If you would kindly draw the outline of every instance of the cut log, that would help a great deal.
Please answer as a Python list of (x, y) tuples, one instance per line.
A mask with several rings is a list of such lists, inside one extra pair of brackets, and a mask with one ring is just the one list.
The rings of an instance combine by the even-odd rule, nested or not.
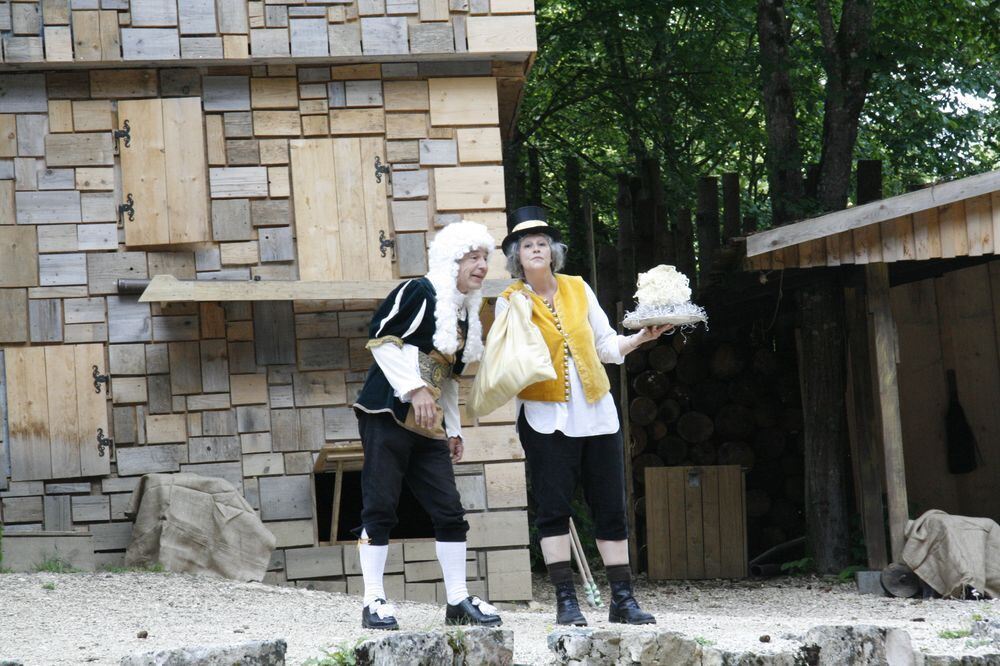
[(645, 451), (648, 445), (648, 438), (646, 430), (639, 426), (632, 426), (629, 431), (632, 448), (631, 453), (633, 457), (642, 453)]
[(658, 345), (648, 353), (647, 360), (651, 369), (663, 372), (668, 372), (674, 369), (677, 364), (677, 351), (668, 343)]
[(650, 439), (654, 441), (660, 440), (667, 436), (668, 432), (668, 427), (666, 423), (658, 419), (655, 420), (647, 426), (646, 431)]
[(633, 399), (630, 404), (629, 411), (630, 420), (632, 424), (642, 426), (647, 426), (656, 418), (658, 409), (657, 402), (650, 398), (641, 396)]
[(714, 431), (714, 425), (711, 419), (703, 413), (692, 411), (684, 414), (678, 419), (677, 426), (677, 432), (682, 438), (691, 443), (699, 443), (708, 440), (712, 435)]
[(692, 405), (695, 410), (700, 411), (710, 416), (714, 415), (729, 401), (728, 388), (724, 382), (712, 379), (707, 379), (694, 386), (693, 393)]
[(881, 572), (881, 581), (884, 588), (893, 596), (903, 598), (907, 598), (915, 596), (920, 591), (920, 580), (912, 570), (904, 564), (896, 563), (892, 563)]
[(647, 366), (647, 353), (640, 347), (625, 357), (625, 368), (629, 374), (634, 374), (639, 373), (645, 370)]
[(753, 451), (747, 443), (740, 441), (728, 441), (719, 446), (718, 455), (718, 461), (720, 465), (739, 465), (748, 470), (753, 468), (755, 460), (755, 456)]
[(719, 379), (729, 379), (737, 376), (743, 370), (745, 363), (742, 355), (733, 344), (727, 343), (723, 343), (717, 347), (711, 358), (710, 365), (710, 369), (713, 376)]
[(645, 477), (645, 469), (648, 467), (658, 467), (663, 466), (663, 460), (657, 454), (651, 453), (644, 453), (633, 458), (632, 465), (632, 469), (634, 480), (637, 485), (644, 485)]
[(682, 412), (690, 408), (691, 402), (691, 389), (685, 385), (674, 383), (668, 392), (668, 398), (673, 399), (679, 404)]
[(757, 404), (753, 406), (753, 418), (755, 425), (759, 428), (767, 428), (775, 426), (778, 422), (780, 415), (780, 405), (765, 398)]
[(708, 375), (708, 365), (706, 361), (700, 354), (694, 353), (680, 354), (675, 372), (678, 381), (684, 384), (694, 386), (704, 380)]
[(669, 378), (666, 373), (653, 370), (648, 370), (637, 375), (631, 384), (636, 395), (647, 397), (658, 400), (666, 396), (670, 386)]
[(732, 380), (729, 384), (729, 395), (731, 402), (748, 407), (752, 407), (757, 403), (761, 396), (762, 387), (759, 378), (748, 376), (743, 376)]
[(751, 436), (755, 429), (753, 413), (750, 409), (739, 405), (729, 404), (720, 408), (714, 417), (715, 431), (721, 438), (742, 440)]
[(695, 465), (712, 465), (716, 464), (717, 458), (717, 447), (712, 441), (704, 441), (689, 446), (689, 456)]
[(657, 442), (656, 452), (662, 458), (665, 464), (669, 466), (679, 465), (687, 458), (688, 448), (688, 444), (681, 438), (674, 436), (667, 436)]
[(677, 400), (673, 398), (666, 398), (660, 402), (659, 419), (666, 423), (672, 423), (678, 419), (681, 413), (681, 407)]

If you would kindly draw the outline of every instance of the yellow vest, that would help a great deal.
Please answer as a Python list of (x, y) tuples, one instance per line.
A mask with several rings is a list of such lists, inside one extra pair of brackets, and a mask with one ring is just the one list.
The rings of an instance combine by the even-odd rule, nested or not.
[(570, 395), (567, 352), (572, 356), (582, 383), (587, 402), (594, 403), (610, 391), (610, 382), (597, 354), (594, 332), (588, 321), (588, 301), (584, 281), (581, 277), (556, 274), (557, 290), (554, 299), (554, 309), (550, 309), (543, 299), (525, 286), (523, 280), (517, 280), (500, 295), (509, 300), (513, 291), (522, 291), (532, 299), (532, 322), (539, 328), (548, 347), (557, 376), (555, 380), (538, 382), (523, 389), (517, 396), (523, 400), (551, 402), (568, 402)]

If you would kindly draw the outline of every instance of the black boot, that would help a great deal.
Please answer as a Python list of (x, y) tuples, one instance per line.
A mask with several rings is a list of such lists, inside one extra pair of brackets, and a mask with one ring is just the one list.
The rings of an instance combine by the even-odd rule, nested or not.
[(582, 613), (579, 605), (573, 581), (569, 581), (555, 584), (557, 619), (557, 624), (562, 625), (587, 626), (587, 621)]
[(631, 580), (620, 580), (618, 581), (609, 581), (612, 594), (609, 610), (609, 622), (635, 625), (648, 624), (655, 624), (656, 620), (652, 615), (643, 611), (633, 596)]

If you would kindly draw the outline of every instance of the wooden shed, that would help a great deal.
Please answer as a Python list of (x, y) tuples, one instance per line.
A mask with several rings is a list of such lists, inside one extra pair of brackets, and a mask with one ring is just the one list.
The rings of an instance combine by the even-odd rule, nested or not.
[[(120, 564), (131, 533), (124, 509), (142, 473), (189, 472), (223, 477), (241, 490), (279, 542), (266, 580), (338, 591), (361, 591), (360, 570), (349, 529), (358, 523), (360, 461), (356, 420), (349, 406), (372, 359), (365, 346), (372, 309), (397, 280), (426, 272), (426, 246), (438, 228), (463, 218), (483, 221), (501, 239), (506, 228), (502, 136), (511, 128), (536, 45), (533, 0), (135, 0), (0, 1), (0, 288), (0, 518), (5, 532), (89, 532), (98, 566)], [(524, 463), (509, 410), (466, 426), (467, 456), (456, 472), (470, 523), (469, 588), (499, 602), (531, 599)], [(388, 594), (397, 599), (444, 600), (427, 519), (406, 500), (388, 570)], [(499, 256), (489, 277), (506, 278)]]
[[(849, 379), (848, 411), (855, 476), (871, 566), (880, 568), (887, 564), (882, 496), (887, 498), (892, 559), (898, 562), (907, 518), (931, 509), (1000, 520), (1000, 495), (995, 491), (1000, 444), (1000, 296), (1000, 170), (936, 185), (748, 236), (746, 246), (748, 269), (765, 271), (830, 268), (845, 272)], [(976, 470), (960, 474), (949, 473), (945, 414), (955, 398), (962, 407), (977, 442), (980, 456)], [(949, 376), (953, 377), (957, 396), (949, 396)]]

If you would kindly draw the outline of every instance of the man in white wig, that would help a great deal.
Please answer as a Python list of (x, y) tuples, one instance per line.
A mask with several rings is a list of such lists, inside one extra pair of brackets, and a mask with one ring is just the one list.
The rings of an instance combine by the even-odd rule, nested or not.
[(482, 300), (481, 289), (487, 270), (487, 259), (496, 243), (482, 224), (464, 221), (446, 226), (437, 233), (429, 248), (429, 271), (424, 278), (407, 280), (394, 289), (373, 315), (367, 346), (375, 357), (355, 406), (365, 456), (362, 474), (362, 524), (359, 530), (359, 553), (365, 588), (362, 627), (374, 629), (399, 629), (394, 610), (388, 602), (382, 585), (390, 532), (397, 523), (396, 511), (404, 479), (434, 524), (437, 557), (442, 568), (447, 595), (446, 624), (501, 625), (497, 609), (478, 597), (469, 595), (466, 583), (466, 534), (469, 528), (455, 483), (453, 464), (462, 458), (463, 449), (456, 377), (468, 363), (480, 360), (483, 349), (479, 312)]

